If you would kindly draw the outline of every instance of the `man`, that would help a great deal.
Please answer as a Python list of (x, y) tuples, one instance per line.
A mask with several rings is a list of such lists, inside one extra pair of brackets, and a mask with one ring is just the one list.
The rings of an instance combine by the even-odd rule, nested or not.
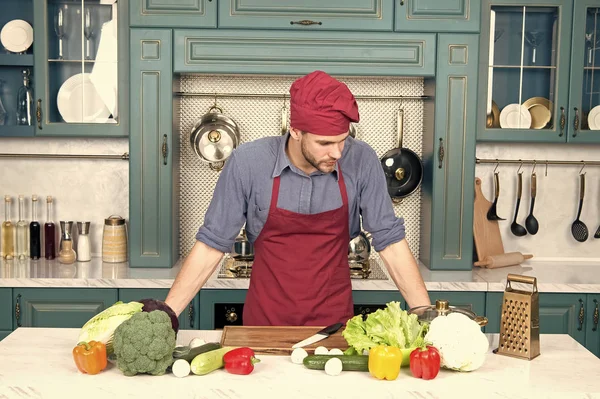
[(430, 301), (416, 263), (405, 239), (403, 220), (395, 217), (380, 161), (371, 147), (348, 136), (350, 122), (359, 122), (358, 105), (347, 86), (321, 71), (316, 71), (295, 81), (290, 90), (290, 131), (285, 136), (267, 137), (242, 145), (232, 153), (221, 173), (203, 224), (196, 235), (197, 241), (183, 265), (165, 301), (179, 315), (218, 266), (224, 253), (229, 252), (245, 221), (248, 238), (254, 245), (255, 256), (243, 314), (244, 325), (327, 325), (346, 321), (353, 316), (352, 292), (347, 253), (349, 240), (359, 234), (361, 214), (364, 228), (372, 234), (374, 248), (378, 251), (395, 283), (410, 306), (430, 305)]

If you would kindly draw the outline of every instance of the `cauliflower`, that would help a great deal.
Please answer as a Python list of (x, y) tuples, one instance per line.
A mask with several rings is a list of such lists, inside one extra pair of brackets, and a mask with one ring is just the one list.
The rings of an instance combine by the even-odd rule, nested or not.
[(155, 310), (156, 311), (136, 313), (117, 327), (114, 334), (114, 350), (117, 360), (117, 367), (127, 376), (133, 376), (139, 373), (145, 373), (153, 375), (162, 375), (173, 362), (172, 354), (176, 344), (176, 335), (173, 329), (169, 315), (165, 311)]
[(440, 316), (435, 318), (430, 324), (429, 330), (425, 337), (425, 341), (430, 343), (439, 350), (441, 358), (441, 366), (450, 369), (461, 371), (472, 371), (477, 369), (482, 366), (489, 348), (489, 343), (487, 338), (477, 323), (465, 315), (460, 313), (452, 313), (447, 316)]

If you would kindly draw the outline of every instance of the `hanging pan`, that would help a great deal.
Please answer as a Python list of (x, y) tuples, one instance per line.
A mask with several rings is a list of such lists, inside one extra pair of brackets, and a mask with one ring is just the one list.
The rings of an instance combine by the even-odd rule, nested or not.
[(397, 121), (398, 147), (389, 151), (381, 158), (381, 162), (386, 178), (388, 192), (394, 202), (398, 202), (415, 192), (421, 183), (423, 175), (423, 165), (418, 155), (410, 149), (402, 147), (403, 137), (403, 120), (404, 114), (402, 108), (398, 112)]
[(194, 126), (191, 130), (190, 137), (190, 144), (195, 153), (203, 162), (208, 163), (213, 170), (221, 170), (226, 160), (240, 143), (240, 133), (239, 128), (236, 122), (228, 116), (224, 115), (222, 109), (214, 105), (201, 118)]

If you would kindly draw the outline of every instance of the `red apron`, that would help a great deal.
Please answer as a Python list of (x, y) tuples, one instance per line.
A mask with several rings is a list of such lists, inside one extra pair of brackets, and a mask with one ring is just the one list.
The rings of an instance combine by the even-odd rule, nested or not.
[(312, 325), (325, 326), (339, 322), (344, 323), (353, 316), (352, 290), (348, 262), (348, 251), (349, 237), (348, 200), (344, 180), (338, 163), (339, 185), (343, 204), (340, 208), (316, 214), (301, 214), (277, 208), (280, 183), (279, 175), (274, 179), (269, 213), (265, 224), (254, 245), (255, 252), (250, 281), (243, 312), (243, 325), (288, 325), (295, 326)]

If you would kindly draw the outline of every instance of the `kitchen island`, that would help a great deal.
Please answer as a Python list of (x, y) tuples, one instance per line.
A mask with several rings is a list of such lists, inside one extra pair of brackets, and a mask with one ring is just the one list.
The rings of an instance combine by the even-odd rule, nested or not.
[[(465, 373), (442, 370), (435, 380), (426, 381), (412, 377), (408, 368), (403, 368), (398, 378), (393, 381), (379, 381), (364, 372), (343, 372), (338, 376), (330, 376), (319, 370), (309, 370), (301, 365), (293, 364), (288, 356), (257, 355), (261, 360), (250, 375), (242, 376), (230, 374), (221, 369), (204, 376), (191, 375), (180, 379), (170, 374), (159, 376), (140, 375), (126, 378), (112, 363), (99, 375), (86, 375), (79, 373), (70, 354), (79, 334), (79, 329), (19, 328), (0, 343), (0, 398), (108, 398), (262, 398), (283, 397), (287, 399), (298, 398), (469, 398), (600, 398), (600, 360), (568, 335), (541, 335), (541, 355), (531, 361), (493, 354), (492, 350), (498, 346), (498, 334), (487, 334), (490, 345), (485, 364), (477, 371)], [(180, 330), (176, 344), (186, 344), (195, 336), (209, 342), (220, 341), (221, 331)]]

